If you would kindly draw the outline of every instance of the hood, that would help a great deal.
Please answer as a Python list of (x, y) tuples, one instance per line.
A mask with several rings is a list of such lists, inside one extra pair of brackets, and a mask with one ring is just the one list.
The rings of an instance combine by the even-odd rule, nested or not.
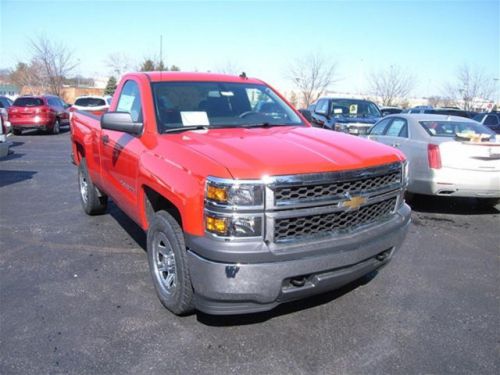
[[(190, 131), (179, 134), (165, 135), (169, 140), (180, 144), (215, 161), (226, 168), (234, 179), (259, 179), (265, 176), (300, 174), (365, 168), (402, 160), (402, 155), (388, 146), (365, 139), (327, 130), (309, 127), (275, 127), (271, 128), (256, 128), (246, 129), (242, 128), (216, 129), (197, 131)], [(212, 171), (203, 171), (207, 175), (212, 175)]]

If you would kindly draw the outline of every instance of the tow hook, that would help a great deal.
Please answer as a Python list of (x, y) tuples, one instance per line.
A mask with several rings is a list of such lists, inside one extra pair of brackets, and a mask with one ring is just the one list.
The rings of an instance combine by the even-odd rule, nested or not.
[(289, 283), (296, 287), (300, 287), (304, 286), (306, 282), (306, 277), (304, 276), (300, 276), (302, 277), (298, 277), (292, 278)]
[(391, 250), (386, 250), (376, 255), (376, 259), (379, 261), (383, 261), (388, 258), (391, 252)]

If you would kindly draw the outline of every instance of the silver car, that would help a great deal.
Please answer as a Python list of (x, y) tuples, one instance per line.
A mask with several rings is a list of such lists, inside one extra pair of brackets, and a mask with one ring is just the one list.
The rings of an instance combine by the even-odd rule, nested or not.
[(475, 121), (461, 117), (426, 114), (399, 114), (388, 116), (377, 122), (369, 131), (368, 138), (400, 149), (408, 159), (409, 165), (409, 180), (408, 191), (412, 193), (431, 195), (471, 197), (484, 198), (483, 203), (495, 205), (500, 201), (500, 139), (496, 139), (493, 131)]

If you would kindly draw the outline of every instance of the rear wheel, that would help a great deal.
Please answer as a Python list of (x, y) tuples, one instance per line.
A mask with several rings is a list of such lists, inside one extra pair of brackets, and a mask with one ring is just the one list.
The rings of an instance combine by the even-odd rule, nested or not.
[(17, 128), (13, 128), (12, 131), (14, 135), (20, 135), (22, 134), (22, 130)]
[(184, 315), (193, 311), (193, 292), (187, 258), (186, 247), (182, 230), (178, 223), (171, 215), (164, 211), (158, 211), (155, 215), (148, 230), (147, 237), (147, 244), (148, 260), (149, 266), (156, 292), (162, 304), (173, 313), (177, 315)]
[(83, 158), (80, 163), (78, 169), (78, 179), (81, 203), (84, 210), (87, 214), (92, 215), (103, 214), (106, 210), (108, 197), (100, 192), (97, 188), (92, 182), (90, 178), (86, 164), (86, 160)]

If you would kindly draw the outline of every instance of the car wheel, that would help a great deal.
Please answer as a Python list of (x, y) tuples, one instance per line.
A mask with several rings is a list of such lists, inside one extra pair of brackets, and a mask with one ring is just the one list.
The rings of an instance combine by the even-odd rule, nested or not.
[(106, 211), (108, 198), (106, 195), (100, 193), (100, 192), (91, 181), (86, 164), (86, 160), (82, 159), (79, 165), (78, 170), (78, 179), (80, 195), (80, 199), (84, 210), (87, 214), (92, 215), (102, 214)]
[(22, 134), (22, 130), (21, 129), (13, 128), (12, 131), (14, 135), (20, 135)]
[(58, 118), (57, 117), (52, 128), (52, 134), (59, 134), (60, 130), (60, 119)]
[(164, 211), (158, 211), (155, 215), (148, 230), (147, 237), (147, 250), (149, 266), (156, 292), (161, 302), (168, 310), (177, 315), (184, 315), (193, 311), (193, 292), (187, 258), (187, 253), (182, 230), (178, 223), (171, 215)]

